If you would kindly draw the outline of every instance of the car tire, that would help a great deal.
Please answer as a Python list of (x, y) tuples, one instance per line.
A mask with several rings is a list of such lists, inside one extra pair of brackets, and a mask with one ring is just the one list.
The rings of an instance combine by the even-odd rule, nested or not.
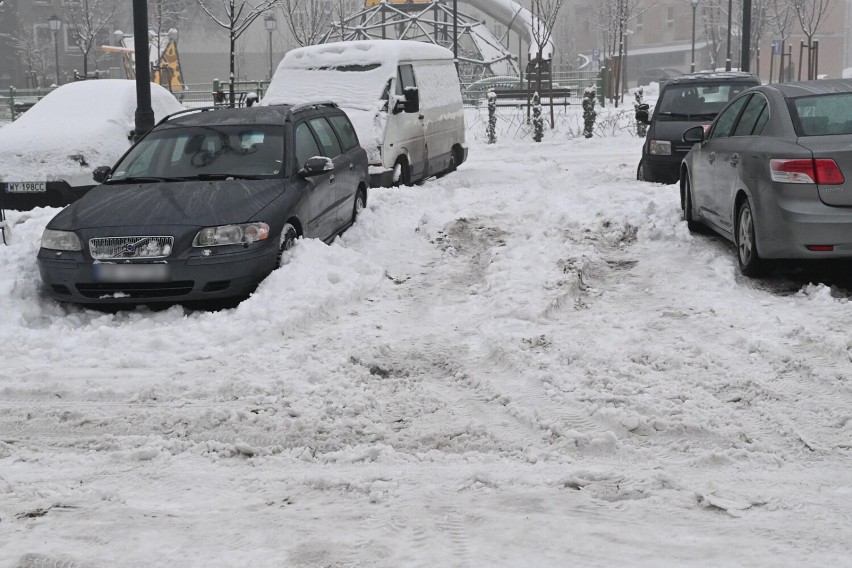
[(284, 263), (286, 257), (285, 252), (291, 249), (295, 244), (298, 237), (298, 233), (293, 225), (286, 222), (282, 229), (279, 244), (279, 249), (277, 255), (277, 261), (276, 266), (281, 267)]
[(744, 199), (738, 209), (735, 231), (735, 243), (739, 268), (742, 274), (749, 277), (755, 277), (764, 274), (766, 270), (766, 261), (759, 256), (756, 245), (756, 235), (752, 210), (748, 199)]
[(397, 160), (394, 166), (393, 177), (393, 186), (397, 187), (403, 185), (408, 186), (412, 186), (410, 167), (406, 158), (401, 156)]
[(437, 178), (441, 178), (447, 175), (456, 171), (458, 164), (457, 165), (456, 155), (457, 151), (454, 146), (450, 154), (450, 160), (447, 168), (436, 176)]
[(359, 188), (356, 193), (353, 209), (352, 221), (351, 222), (353, 226), (360, 215), (361, 211), (366, 207), (366, 197), (365, 193), (363, 189)]
[(645, 178), (644, 168), (644, 164), (641, 160), (637, 168), (637, 180), (640, 181), (647, 181)]
[(693, 205), (691, 187), (691, 176), (687, 174), (684, 180), (684, 195), (682, 207), (682, 213), (683, 219), (686, 223), (687, 227), (690, 232), (698, 233), (703, 232), (703, 226), (693, 217)]

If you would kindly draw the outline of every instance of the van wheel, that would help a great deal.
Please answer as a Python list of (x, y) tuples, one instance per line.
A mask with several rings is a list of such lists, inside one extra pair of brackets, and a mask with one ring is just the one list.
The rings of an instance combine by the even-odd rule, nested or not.
[(455, 172), (457, 168), (456, 154), (455, 147), (451, 153), (449, 163), (447, 168), (443, 171), (436, 175), (437, 178), (441, 178), (447, 175), (447, 174)]
[(277, 256), (277, 261), (276, 266), (280, 267), (284, 264), (285, 256), (286, 258), (285, 252), (291, 249), (294, 245), (298, 236), (297, 232), (293, 225), (287, 222), (282, 229), (279, 248)]
[(410, 167), (406, 158), (400, 156), (397, 160), (394, 166), (393, 177), (393, 184), (396, 188), (401, 185), (410, 186), (412, 185), (411, 178)]

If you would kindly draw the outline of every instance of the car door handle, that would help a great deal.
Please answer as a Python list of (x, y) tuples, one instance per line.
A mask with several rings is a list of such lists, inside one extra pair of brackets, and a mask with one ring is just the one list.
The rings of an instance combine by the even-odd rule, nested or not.
[(739, 155), (735, 153), (736, 154), (732, 154), (729, 160), (731, 166), (736, 166), (739, 164), (740, 160)]
[(709, 155), (709, 159), (708, 160), (710, 164), (712, 164), (714, 163), (716, 159), (716, 155), (715, 152), (711, 152)]
[(335, 176), (332, 174), (329, 179), (329, 183), (332, 184), (335, 182)]

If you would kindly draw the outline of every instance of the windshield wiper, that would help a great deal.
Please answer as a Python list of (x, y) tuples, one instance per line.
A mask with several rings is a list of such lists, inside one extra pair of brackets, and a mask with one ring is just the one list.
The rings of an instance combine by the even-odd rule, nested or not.
[(188, 176), (179, 178), (175, 178), (183, 181), (196, 180), (200, 180), (204, 181), (213, 180), (242, 179), (249, 180), (263, 179), (267, 176), (253, 175), (233, 174), (203, 173), (192, 176)]
[(145, 176), (138, 176), (134, 177), (129, 177), (113, 179), (112, 178), (103, 183), (109, 184), (120, 183), (157, 183), (171, 181), (179, 181), (180, 178)]
[(661, 116), (673, 118), (689, 118), (691, 115), (683, 113), (669, 112), (660, 112), (657, 116)]

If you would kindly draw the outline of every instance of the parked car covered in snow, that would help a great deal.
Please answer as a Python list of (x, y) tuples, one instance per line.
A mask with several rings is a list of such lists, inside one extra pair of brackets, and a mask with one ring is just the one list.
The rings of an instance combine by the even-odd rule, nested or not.
[(277, 68), (267, 92), (260, 105), (295, 104), (308, 100), (327, 98), (337, 103), (350, 117), (370, 160), (372, 186), (411, 185), (431, 176), (452, 172), (467, 158), (461, 90), (451, 51), (425, 42), (398, 40), (365, 40), (309, 46), (289, 51)]
[(160, 123), (122, 157), (114, 167), (97, 168), (96, 175), (101, 184), (57, 214), (46, 226), (37, 258), (45, 291), (58, 300), (90, 304), (130, 304), (144, 302), (174, 302), (240, 297), (246, 295), (282, 261), (282, 256), (300, 236), (330, 241), (353, 223), (367, 200), (368, 170), (366, 155), (347, 116), (332, 103), (313, 103), (296, 106), (282, 105), (223, 110), (199, 109), (185, 111)]
[(717, 117), (706, 133), (701, 126), (684, 132), (684, 140), (695, 144), (683, 162), (681, 176), (681, 200), (684, 218), (692, 231), (704, 224), (736, 244), (739, 267), (745, 276), (759, 275), (766, 267), (766, 259), (852, 258), (852, 80), (822, 80), (818, 81), (761, 86), (735, 98)]
[[(15, 121), (0, 129), (0, 187), (2, 204), (6, 209), (27, 210), (39, 206), (63, 206), (80, 198), (93, 186), (92, 173), (95, 167), (102, 164), (113, 164), (131, 145), (130, 136), (135, 124), (136, 98), (136, 81), (103, 79), (75, 82), (60, 86), (46, 96)], [(183, 108), (174, 96), (161, 86), (151, 83), (151, 101), (156, 121)]]

